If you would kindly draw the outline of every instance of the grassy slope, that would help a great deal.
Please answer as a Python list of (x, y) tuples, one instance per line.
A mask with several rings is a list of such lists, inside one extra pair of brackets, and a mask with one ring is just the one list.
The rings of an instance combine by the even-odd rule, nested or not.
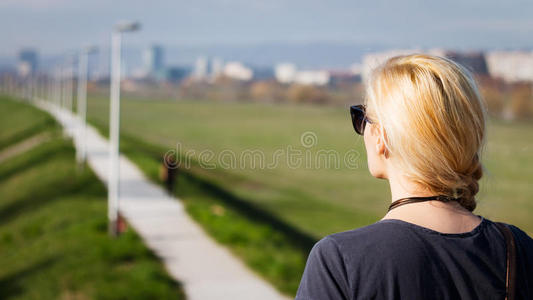
[(7, 147), (21, 141), (26, 138), (44, 131), (53, 126), (54, 122), (52, 117), (43, 113), (38, 113), (33, 109), (28, 109), (26, 105), (21, 105), (20, 103), (11, 101), (5, 101), (8, 99), (2, 98), (2, 104), (0, 114), (1, 117), (0, 122), (0, 143), (0, 152)]
[(105, 188), (88, 168), (83, 171), (76, 170), (73, 148), (69, 140), (64, 140), (59, 129), (48, 115), (30, 106), (9, 100), (4, 97), (0, 101), (0, 145), (8, 145), (17, 140), (22, 140), (40, 131), (49, 131), (52, 135), (52, 139), (1, 164), (0, 169), (0, 240), (0, 294), (2, 298), (39, 299), (184, 299), (180, 286), (168, 276), (158, 260), (143, 244), (137, 235), (130, 230), (114, 241), (107, 236)]

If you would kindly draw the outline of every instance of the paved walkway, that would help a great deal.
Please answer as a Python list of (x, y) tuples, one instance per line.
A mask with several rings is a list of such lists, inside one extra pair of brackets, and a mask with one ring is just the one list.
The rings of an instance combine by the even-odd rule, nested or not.
[[(166, 195), (162, 188), (150, 182), (135, 165), (122, 154), (120, 160), (120, 212), (140, 235), (146, 243), (162, 260), (171, 276), (182, 283), (188, 299), (192, 300), (229, 299), (264, 300), (288, 299), (250, 270), (224, 247), (218, 244), (203, 231), (186, 213), (181, 202)], [(108, 179), (108, 141), (99, 134), (94, 128), (89, 126), (86, 133), (87, 145), (87, 158), (89, 166), (105, 184)], [(53, 115), (64, 127), (68, 135), (72, 137), (77, 148), (81, 146), (76, 134), (81, 125), (81, 121), (68, 111), (55, 108), (46, 102), (39, 101), (37, 106)]]

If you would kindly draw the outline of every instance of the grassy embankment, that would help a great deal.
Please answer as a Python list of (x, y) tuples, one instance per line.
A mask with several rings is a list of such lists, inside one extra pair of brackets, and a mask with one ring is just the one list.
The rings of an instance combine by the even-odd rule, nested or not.
[(184, 299), (181, 287), (169, 277), (160, 262), (143, 244), (141, 239), (131, 229), (117, 239), (110, 239), (107, 234), (106, 192), (105, 187), (88, 168), (77, 170), (75, 162), (75, 151), (70, 140), (64, 139), (60, 128), (50, 116), (27, 104), (13, 101), (5, 96), (0, 98), (0, 153), (20, 142), (37, 135), (46, 137), (29, 149), (23, 149), (0, 163), (0, 265), (0, 296), (4, 299)]
[[(290, 293), (295, 291), (311, 243), (329, 233), (356, 228), (376, 221), (384, 214), (390, 198), (386, 182), (374, 179), (368, 173), (362, 139), (354, 134), (346, 109), (303, 105), (275, 105), (255, 103), (220, 103), (214, 102), (123, 99), (122, 104), (122, 149), (155, 181), (162, 154), (180, 144), (183, 151), (194, 150), (197, 154), (206, 149), (218, 154), (225, 150), (231, 150), (237, 157), (247, 150), (261, 150), (269, 164), (277, 151), (291, 146), (293, 150), (310, 151), (313, 162), (310, 167), (303, 165), (297, 168), (291, 167), (283, 155), (275, 168), (253, 168), (249, 161), (244, 167), (224, 168), (219, 165), (214, 169), (201, 168), (197, 164), (182, 173), (178, 185), (178, 192), (195, 218), (220, 241), (229, 245), (252, 266), (282, 290)], [(481, 184), (477, 213), (493, 219), (514, 223), (529, 232), (533, 232), (533, 223), (529, 215), (533, 208), (533, 188), (530, 184), (533, 179), (533, 157), (529, 154), (533, 145), (532, 133), (533, 123), (512, 123), (490, 120), (488, 146), (485, 154), (486, 175)], [(356, 168), (352, 170), (341, 163), (339, 168), (320, 166), (314, 161), (319, 150), (334, 150), (342, 161), (344, 154), (351, 150), (357, 151)], [(103, 133), (107, 133), (108, 101), (104, 98), (91, 98), (89, 102), (89, 118)], [(318, 141), (308, 148), (303, 146), (300, 139), (302, 134), (309, 131), (316, 135)]]

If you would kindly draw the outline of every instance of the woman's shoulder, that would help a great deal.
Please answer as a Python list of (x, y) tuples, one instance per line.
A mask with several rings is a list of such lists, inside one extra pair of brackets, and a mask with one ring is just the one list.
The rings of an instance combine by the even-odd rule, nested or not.
[(316, 242), (311, 250), (311, 256), (323, 257), (326, 259), (330, 259), (334, 257), (340, 260), (345, 260), (345, 254), (350, 253), (352, 256), (357, 253), (362, 253), (366, 251), (368, 247), (375, 247), (377, 242), (385, 240), (386, 236), (390, 234), (390, 225), (383, 222), (377, 222), (370, 225), (350, 230), (330, 234), (322, 238), (317, 242)]
[(397, 240), (404, 240), (405, 235), (411, 230), (408, 223), (403, 221), (390, 219), (391, 220), (381, 220), (372, 224), (349, 230), (331, 234), (323, 238), (324, 241), (332, 240), (340, 246), (345, 247), (350, 245), (358, 247), (374, 246), (381, 243), (388, 243)]
[(373, 253), (378, 254), (375, 250), (379, 250), (379, 255), (383, 255), (389, 251), (396, 251), (402, 248), (411, 248), (416, 247), (411, 240), (412, 236), (409, 231), (409, 228), (400, 224), (386, 220), (382, 220), (369, 225), (354, 229), (330, 234), (324, 237), (316, 243), (313, 250), (318, 253), (325, 252), (329, 253), (334, 252), (345, 259), (354, 258), (360, 255), (369, 258)]
[(338, 243), (342, 244), (353, 241), (354, 239), (369, 240), (380, 240), (383, 235), (389, 235), (393, 231), (399, 230), (392, 224), (383, 220), (371, 224), (349, 230), (333, 233), (323, 238), (325, 240), (333, 240)]
[(360, 286), (362, 278), (357, 274), (366, 274), (364, 279), (373, 278), (372, 282), (379, 280), (379, 276), (385, 272), (393, 272), (404, 265), (398, 262), (413, 261), (416, 267), (423, 262), (417, 259), (421, 254), (420, 241), (413, 238), (409, 228), (393, 222), (380, 221), (369, 225), (355, 229), (331, 234), (324, 237), (315, 244), (310, 252), (303, 278), (304, 283), (313, 279), (324, 280), (325, 273), (334, 278), (336, 282), (341, 282), (343, 292), (348, 293), (354, 289), (353, 285)]

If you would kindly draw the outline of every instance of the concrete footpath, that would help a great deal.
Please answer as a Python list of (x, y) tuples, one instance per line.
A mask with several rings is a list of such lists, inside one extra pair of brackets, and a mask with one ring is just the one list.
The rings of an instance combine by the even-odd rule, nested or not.
[[(182, 204), (178, 199), (168, 196), (162, 188), (150, 182), (135, 165), (124, 156), (120, 154), (120, 212), (143, 239), (149, 248), (159, 256), (171, 276), (182, 283), (185, 293), (190, 300), (231, 299), (261, 300), (290, 299), (281, 294), (265, 281), (251, 271), (227, 249), (214, 241), (204, 231), (186, 212)], [(108, 178), (108, 153), (109, 145), (107, 140), (99, 134), (95, 128), (88, 126), (86, 133), (88, 164), (100, 179), (107, 184)], [(37, 101), (36, 105), (56, 118), (73, 140), (78, 150), (81, 142), (77, 133), (82, 123), (70, 111), (59, 109), (47, 102)]]

